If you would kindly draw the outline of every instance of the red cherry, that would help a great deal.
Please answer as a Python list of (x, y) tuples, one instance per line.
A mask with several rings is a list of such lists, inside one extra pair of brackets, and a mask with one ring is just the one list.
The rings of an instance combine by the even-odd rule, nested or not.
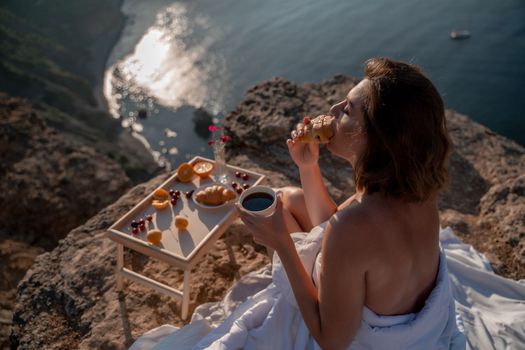
[(171, 203), (172, 205), (176, 205), (178, 198), (179, 197), (172, 197), (171, 199)]
[(235, 174), (236, 177), (239, 178), (241, 177), (241, 173), (238, 171), (236, 171)]
[(153, 217), (151, 216), (153, 215), (148, 215), (147, 214), (146, 219), (148, 222), (152, 222)]
[(139, 228), (141, 232), (145, 231), (145, 225), (140, 225)]
[(139, 225), (142, 226), (145, 224), (145, 221), (142, 217), (139, 221)]
[(193, 194), (194, 190), (190, 190), (192, 191), (185, 192), (185, 194), (187, 198), (191, 198), (192, 194)]
[(175, 193), (175, 195), (177, 198), (181, 196), (181, 192), (178, 190), (176, 190)]
[(136, 234), (135, 235), (137, 234), (139, 230), (138, 231), (138, 227), (134, 227), (133, 229), (132, 227), (132, 234)]
[(243, 189), (247, 189), (251, 186), (247, 183), (244, 183), (242, 186)]
[(249, 178), (248, 174), (244, 173), (242, 175), (242, 179), (244, 180), (248, 180)]
[(170, 189), (169, 192), (170, 196), (174, 196), (175, 194), (175, 190), (174, 189)]
[(244, 191), (243, 190), (241, 187), (238, 187), (236, 190), (237, 193), (240, 194)]
[(231, 184), (231, 185), (234, 189), (237, 188), (238, 184), (236, 182), (232, 181)]

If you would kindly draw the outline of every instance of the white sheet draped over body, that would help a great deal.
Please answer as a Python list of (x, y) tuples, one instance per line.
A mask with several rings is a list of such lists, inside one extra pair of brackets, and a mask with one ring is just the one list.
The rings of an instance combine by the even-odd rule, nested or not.
[[(461, 243), (454, 235), (451, 229), (440, 230), (441, 253), (437, 283), (422, 309), (419, 313), (395, 316), (381, 316), (364, 307), (361, 326), (349, 349), (512, 349), (525, 348), (525, 284), (497, 276), (492, 272), (489, 262), (469, 245)], [(298, 308), (284, 269), (276, 253), (272, 266), (249, 274), (238, 281), (221, 302), (204, 304), (196, 309), (190, 324), (180, 329), (167, 325), (153, 329), (138, 339), (129, 350), (205, 349), (319, 349), (318, 345), (310, 334)], [(305, 269), (310, 272), (315, 283), (319, 284), (320, 250), (324, 223), (314, 228), (308, 233), (293, 233), (294, 240)], [(465, 332), (466, 338), (459, 330)]]

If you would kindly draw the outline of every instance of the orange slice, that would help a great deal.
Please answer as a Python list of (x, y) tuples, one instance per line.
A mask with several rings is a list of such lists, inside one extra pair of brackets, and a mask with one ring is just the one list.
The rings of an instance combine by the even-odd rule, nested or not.
[(152, 205), (155, 209), (160, 210), (167, 208), (169, 205), (169, 201), (167, 200), (159, 200), (155, 199), (152, 201)]
[(208, 177), (211, 173), (214, 167), (212, 163), (203, 161), (200, 161), (193, 165), (193, 170), (199, 177), (203, 178)]
[(146, 237), (147, 241), (153, 244), (157, 244), (161, 242), (162, 237), (162, 233), (160, 230), (156, 229), (151, 229), (153, 230), (148, 231)]
[(168, 199), (169, 195), (169, 193), (165, 190), (162, 188), (158, 188), (158, 189), (154, 191), (153, 196), (156, 199), (160, 200), (164, 200)]
[(192, 179), (194, 174), (193, 167), (188, 163), (181, 163), (177, 169), (177, 179), (182, 182), (190, 182)]

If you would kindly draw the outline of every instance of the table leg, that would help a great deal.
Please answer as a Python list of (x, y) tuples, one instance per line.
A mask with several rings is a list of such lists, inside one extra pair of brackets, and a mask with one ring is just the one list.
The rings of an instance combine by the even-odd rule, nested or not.
[(117, 291), (122, 291), (123, 289), (123, 283), (122, 270), (124, 266), (124, 248), (122, 244), (117, 244), (117, 256), (116, 275), (116, 279)]
[(184, 280), (183, 284), (182, 303), (182, 313), (181, 315), (182, 319), (186, 319), (188, 312), (190, 292), (190, 270), (184, 270)]

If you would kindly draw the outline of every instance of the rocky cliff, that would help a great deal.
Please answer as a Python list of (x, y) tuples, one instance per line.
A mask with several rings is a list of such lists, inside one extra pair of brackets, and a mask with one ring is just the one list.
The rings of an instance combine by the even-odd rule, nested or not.
[(116, 162), (98, 153), (92, 148), (65, 138), (57, 131), (48, 127), (44, 121), (31, 107), (27, 102), (0, 94), (0, 153), (2, 157), (0, 168), (0, 229), (0, 252), (2, 280), (0, 284), (0, 321), (2, 325), (0, 335), (0, 347), (4, 348), (10, 332), (10, 327), (15, 301), (16, 286), (32, 263), (36, 256), (55, 247), (68, 232), (92, 216), (101, 208), (111, 203), (131, 186), (131, 181)]
[[(59, 0), (52, 3), (38, 0), (5, 0), (0, 3), (0, 153), (2, 157), (0, 165), (0, 209), (0, 270), (2, 278), (0, 285), (0, 349), (7, 348), (17, 285), (37, 255), (54, 248), (71, 229), (83, 223), (100, 209), (113, 202), (134, 183), (138, 183), (158, 172), (159, 168), (142, 144), (121, 128), (120, 123), (108, 114), (100, 91), (106, 60), (123, 27), (125, 19), (120, 10), (121, 0), (85, 0), (71, 1)], [(9, 96), (21, 96), (29, 101), (23, 101)]]
[(100, 153), (117, 161), (135, 183), (145, 180), (158, 170), (151, 156), (142, 144), (121, 128), (120, 121), (113, 119), (106, 110), (105, 102), (101, 92), (102, 82), (106, 60), (124, 25), (125, 19), (120, 10), (121, 0), (83, 0), (73, 1), (59, 0), (52, 3), (36, 0), (4, 0), (0, 4), (0, 91), (13, 96), (27, 98), (48, 124), (61, 132), (67, 137), (83, 143), (95, 149)]
[[(170, 174), (164, 174), (134, 188), (81, 226), (71, 231), (53, 251), (39, 256), (18, 287), (17, 304), (13, 317), (14, 327), (11, 339), (12, 348), (29, 349), (41, 348), (52, 349), (74, 348), (124, 349), (147, 330), (165, 323), (183, 325), (179, 315), (180, 305), (169, 298), (127, 281), (124, 294), (116, 294), (114, 273), (116, 245), (105, 238), (104, 231)], [(440, 197), (442, 225), (451, 225), (460, 237), (488, 255), (496, 271), (504, 276), (518, 279), (525, 278), (525, 149), (514, 142), (497, 135), (466, 117), (447, 110), (451, 134), (456, 147), (450, 164), (451, 182), (449, 190)], [(298, 85), (279, 78), (258, 85), (249, 90), (237, 109), (226, 117), (226, 126), (234, 140), (229, 150), (229, 162), (266, 174), (271, 187), (298, 183), (298, 174), (287, 154), (285, 140), (291, 128), (303, 115), (324, 112), (334, 102), (342, 98), (356, 81), (352, 78), (338, 76), (331, 80), (316, 84)], [(254, 244), (242, 224), (237, 221), (193, 270), (190, 311), (200, 303), (219, 300), (238, 276), (265, 265), (268, 261), (260, 247)], [(347, 164), (322, 151), (323, 174), (331, 194), (339, 201), (353, 191), (351, 171)], [(127, 250), (125, 257), (126, 265), (153, 278), (179, 288), (182, 281), (181, 271)]]

